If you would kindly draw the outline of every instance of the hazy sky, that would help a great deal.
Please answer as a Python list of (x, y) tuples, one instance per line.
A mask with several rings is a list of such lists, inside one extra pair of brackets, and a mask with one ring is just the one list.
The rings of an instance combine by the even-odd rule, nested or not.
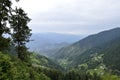
[(64, 33), (81, 34), (93, 34), (98, 32), (101, 31), (113, 28), (118, 27), (120, 26), (120, 0), (20, 0), (19, 5), (27, 12), (29, 16), (32, 20), (29, 24), (30, 28), (32, 28), (33, 32), (39, 33), (42, 32), (49, 32)]

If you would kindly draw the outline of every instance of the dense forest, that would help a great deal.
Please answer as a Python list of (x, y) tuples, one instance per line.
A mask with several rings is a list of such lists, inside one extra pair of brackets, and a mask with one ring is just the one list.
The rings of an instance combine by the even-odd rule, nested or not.
[[(120, 80), (120, 66), (119, 62), (120, 52), (119, 47), (120, 49), (120, 37), (119, 35), (117, 36), (116, 34), (120, 34), (115, 32), (120, 32), (119, 28), (110, 31), (108, 32), (115, 35), (113, 36), (112, 34), (113, 37), (107, 35), (108, 37), (105, 36), (106, 32), (103, 32), (104, 37), (105, 41), (98, 41), (101, 36), (97, 36), (102, 34), (101, 33), (97, 35), (92, 36), (92, 38), (90, 37), (86, 38), (81, 41), (74, 44), (65, 48), (63, 48), (58, 52), (56, 53), (54, 58), (50, 59), (44, 56), (28, 51), (28, 49), (25, 44), (31, 41), (30, 39), (31, 35), (32, 35), (31, 30), (28, 25), (31, 19), (29, 18), (23, 9), (16, 6), (17, 7), (12, 7), (13, 4), (11, 0), (0, 0), (0, 80)], [(16, 0), (16, 4), (18, 2), (19, 4), (19, 0)], [(75, 46), (75, 47), (71, 49), (71, 47)], [(112, 58), (114, 58), (110, 61), (108, 61)], [(91, 41), (94, 39), (96, 41)], [(100, 53), (98, 55), (97, 51), (98, 52)], [(91, 50), (93, 51), (91, 54)], [(74, 55), (71, 54), (75, 53), (74, 54)], [(112, 31), (113, 33), (110, 32)], [(81, 46), (78, 45), (83, 45)], [(109, 53), (109, 58), (108, 56)], [(68, 56), (65, 55), (70, 55)]]

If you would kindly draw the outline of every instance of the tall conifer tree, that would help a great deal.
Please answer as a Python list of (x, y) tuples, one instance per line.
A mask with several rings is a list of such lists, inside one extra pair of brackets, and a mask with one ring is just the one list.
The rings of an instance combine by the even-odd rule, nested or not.
[(0, 0), (0, 51), (8, 50), (6, 49), (8, 48), (10, 43), (10, 39), (9, 38), (5, 38), (3, 35), (7, 33), (9, 33), (10, 30), (9, 29), (7, 26), (7, 24), (9, 20), (10, 16), (10, 12), (11, 6), (12, 4), (10, 0)]
[(27, 57), (28, 57), (26, 43), (29, 42), (29, 39), (31, 35), (30, 31), (32, 30), (30, 29), (29, 28), (27, 25), (30, 20), (30, 19), (24, 11), (20, 8), (18, 9), (16, 8), (14, 15), (12, 15), (10, 23), (11, 23), (11, 28), (13, 29), (12, 38), (16, 48), (17, 54), (18, 52), (18, 59), (19, 57), (22, 61), (26, 61)]

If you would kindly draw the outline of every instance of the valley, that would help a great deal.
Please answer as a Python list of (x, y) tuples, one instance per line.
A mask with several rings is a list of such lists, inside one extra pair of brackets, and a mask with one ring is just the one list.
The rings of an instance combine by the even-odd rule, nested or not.
[[(48, 53), (44, 54), (44, 57), (42, 52), (32, 51), (34, 52), (27, 52), (29, 55), (28, 61), (26, 62), (21, 62), (21, 60), (17, 58), (17, 53), (16, 53), (14, 48), (11, 48), (11, 50), (9, 53), (5, 54), (5, 52), (0, 52), (0, 62), (2, 65), (1, 64), (0, 74), (5, 74), (4, 76), (0, 77), (2, 79), (15, 79), (19, 80), (23, 79), (32, 80), (30, 79), (41, 80), (120, 80), (120, 62), (119, 64), (120, 58), (120, 34), (120, 28), (116, 28), (109, 30), (105, 31), (92, 35), (86, 37), (82, 39), (81, 36), (79, 41), (77, 36), (76, 39), (72, 41), (68, 42), (66, 42), (69, 43), (69, 45), (67, 45), (63, 43), (64, 41), (65, 42), (66, 44), (65, 39), (69, 40), (68, 36), (67, 38), (64, 38), (62, 42), (63, 44), (61, 47), (57, 47), (55, 44), (53, 48), (51, 45), (52, 43), (52, 45), (55, 43), (59, 43), (61, 44), (61, 41), (57, 41), (60, 39), (55, 39), (57, 40), (56, 42), (52, 40), (53, 41), (49, 42), (51, 40), (47, 40), (46, 38), (42, 41), (43, 37), (40, 41), (41, 36), (39, 39), (37, 36), (37, 40), (39, 41), (35, 41), (31, 44), (35, 47), (34, 49), (30, 43), (29, 46), (30, 48), (31, 49), (36, 50), (35, 48), (40, 45), (41, 47), (37, 48), (40, 50), (40, 48), (44, 50), (44, 44), (47, 44), (52, 50), (49, 50), (49, 48), (45, 48), (45, 52), (47, 52)], [(7, 77), (6, 77), (10, 72), (11, 76)], [(1, 71), (5, 68), (6, 71)], [(56, 51), (52, 51), (53, 49), (54, 50)], [(63, 34), (62, 37), (64, 37)]]
[[(116, 35), (119, 34), (120, 34), (120, 28), (115, 28), (113, 29), (101, 32), (97, 34), (91, 35), (76, 42), (69, 44), (71, 45), (63, 46), (57, 50), (54, 54), (54, 55), (47, 57), (52, 59), (52, 61), (59, 65), (59, 69), (63, 71), (75, 70), (86, 71), (92, 74), (96, 73), (102, 76), (103, 80), (118, 80), (120, 79), (117, 75), (120, 75), (120, 63), (119, 65), (120, 58), (119, 60), (120, 54), (120, 35)], [(107, 76), (111, 76), (111, 79), (105, 79), (106, 77)]]
[(120, 21), (120, 1), (116, 0), (58, 0), (4, 0), (0, 0), (0, 80), (120, 80)]
[(54, 56), (54, 55), (60, 48), (68, 46), (77, 41), (85, 37), (84, 35), (79, 35), (67, 34), (53, 33), (33, 33), (31, 37), (31, 39), (32, 41), (27, 44), (28, 47), (30, 51), (43, 55), (48, 56), (46, 57), (50, 57)]

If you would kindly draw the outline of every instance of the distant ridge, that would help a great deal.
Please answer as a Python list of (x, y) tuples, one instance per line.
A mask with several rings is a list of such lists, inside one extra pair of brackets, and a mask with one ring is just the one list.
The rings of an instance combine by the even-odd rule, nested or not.
[(52, 55), (61, 48), (64, 47), (65, 47), (81, 39), (82, 38), (84, 37), (82, 35), (78, 35), (66, 34), (52, 33), (34, 33), (31, 38), (31, 40), (34, 40), (30, 42), (26, 45), (28, 46), (30, 51), (33, 51), (40, 54), (47, 56), (51, 56)]
[[(61, 49), (56, 53), (55, 58), (56, 59), (57, 59), (60, 64), (62, 64), (61, 61), (62, 63), (64, 59), (66, 62), (66, 66), (70, 66), (70, 65), (74, 66), (75, 65), (79, 65), (79, 63), (83, 63), (83, 62), (87, 61), (88, 58), (88, 61), (91, 56), (91, 54), (96, 52), (100, 53), (100, 51), (103, 51), (103, 53), (105, 49), (114, 47), (116, 46), (108, 47), (111, 46), (112, 43), (114, 43), (113, 45), (118, 43), (120, 39), (120, 28), (118, 27), (113, 29), (112, 29), (101, 32), (97, 34), (91, 35), (71, 45), (67, 47), (65, 47)], [(110, 46), (107, 46), (108, 45)]]

